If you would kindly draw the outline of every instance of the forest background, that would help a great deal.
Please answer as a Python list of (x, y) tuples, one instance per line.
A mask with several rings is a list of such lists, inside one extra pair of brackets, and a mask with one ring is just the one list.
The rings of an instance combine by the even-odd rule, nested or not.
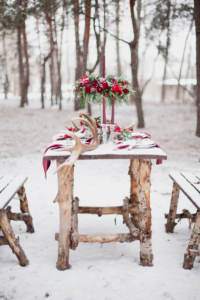
[[(20, 108), (29, 104), (39, 97), (41, 102), (41, 108), (57, 106), (60, 111), (68, 100), (73, 101), (75, 111), (81, 109), (80, 101), (73, 93), (74, 82), (87, 73), (102, 74), (104, 54), (106, 62), (106, 74), (112, 74), (125, 77), (130, 81), (135, 93), (130, 99), (130, 103), (136, 105), (137, 123), (139, 128), (145, 127), (145, 119), (143, 111), (143, 102), (161, 102), (192, 103), (197, 106), (197, 116), (196, 135), (200, 137), (200, 90), (199, 86), (200, 76), (200, 44), (199, 40), (200, 14), (199, 1), (155, 0), (148, 1), (144, 0), (107, 1), (103, 0), (70, 1), (62, 0), (9, 0), (0, 2), (0, 36), (1, 40), (0, 53), (0, 87), (3, 99), (18, 97)], [(89, 103), (86, 108), (91, 115), (93, 107)]]
[[(92, 300), (144, 299), (161, 300), (199, 300), (200, 289), (199, 282), (199, 259), (195, 259), (194, 268), (189, 271), (182, 268), (184, 254), (191, 235), (187, 220), (179, 222), (173, 234), (166, 234), (165, 229), (165, 215), (169, 210), (172, 188), (172, 183), (168, 174), (173, 170), (199, 173), (200, 125), (200, 0), (118, 0), (114, 1), (104, 0), (69, 1), (63, 0), (0, 0), (0, 175), (21, 174), (29, 177), (25, 186), (35, 229), (34, 235), (27, 233), (23, 222), (14, 222), (12, 225), (16, 236), (20, 236), (20, 243), (31, 263), (25, 268), (21, 267), (9, 247), (5, 246), (0, 247), (0, 299), (7, 300), (35, 299)], [(58, 206), (53, 202), (57, 193), (57, 180), (53, 162), (48, 172), (48, 177), (45, 181), (42, 165), (42, 157), (45, 149), (53, 137), (82, 110), (87, 111), (95, 117), (101, 114), (102, 106), (90, 103), (83, 108), (73, 92), (75, 81), (86, 74), (94, 73), (98, 76), (103, 73), (103, 55), (105, 55), (106, 74), (120, 75), (128, 79), (135, 92), (128, 105), (116, 106), (116, 120), (123, 128), (135, 121), (135, 131), (148, 131), (167, 154), (167, 160), (158, 166), (153, 162), (151, 177), (152, 240), (154, 259), (152, 268), (145, 268), (139, 265), (139, 243), (113, 243), (108, 245), (90, 244), (80, 244), (76, 251), (70, 251), (71, 269), (61, 272), (56, 269), (57, 245), (55, 234), (59, 227)], [(79, 197), (84, 205), (120, 205), (129, 190), (128, 160), (103, 160), (99, 161), (76, 161), (74, 194)], [(108, 216), (102, 217), (79, 215), (79, 229), (81, 233), (95, 234), (109, 232), (117, 233), (127, 231), (120, 216)], [(186, 208), (194, 212), (193, 206), (184, 195), (180, 193), (178, 211)], [(11, 208), (19, 210), (18, 199), (13, 199)]]

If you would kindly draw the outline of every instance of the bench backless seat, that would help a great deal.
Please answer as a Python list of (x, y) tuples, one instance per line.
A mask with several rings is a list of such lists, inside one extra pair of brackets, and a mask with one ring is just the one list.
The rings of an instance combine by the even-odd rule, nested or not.
[[(34, 229), (32, 221), (32, 217), (30, 214), (25, 190), (24, 185), (28, 178), (24, 176), (0, 176), (0, 229), (3, 235), (0, 236), (0, 245), (9, 245), (12, 250), (18, 258), (20, 265), (25, 266), (29, 263), (27, 258), (22, 248), (19, 243), (19, 239), (15, 237), (13, 230), (10, 223), (10, 220), (19, 221), (24, 221), (27, 228), (27, 232), (33, 233)], [(11, 211), (11, 207), (10, 205), (12, 201), (17, 194), (20, 202), (20, 213), (15, 213)]]
[[(167, 232), (174, 232), (174, 227), (178, 224), (174, 221), (177, 219), (188, 218), (192, 222), (194, 222), (194, 225), (190, 240), (184, 257), (183, 268), (188, 269), (192, 269), (195, 257), (200, 255), (200, 252), (198, 248), (200, 243), (200, 173), (195, 175), (190, 173), (173, 171), (169, 175), (173, 182), (173, 187), (171, 200), (169, 212), (166, 216), (167, 220), (165, 227)], [(182, 191), (188, 199), (196, 208), (196, 213), (191, 214), (188, 210), (184, 209), (182, 213), (177, 214), (177, 210), (179, 194), (180, 191)]]

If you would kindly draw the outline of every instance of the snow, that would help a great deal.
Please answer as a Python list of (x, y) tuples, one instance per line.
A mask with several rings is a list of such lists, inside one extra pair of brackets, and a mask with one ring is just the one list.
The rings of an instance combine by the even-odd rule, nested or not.
[[(194, 85), (195, 87), (196, 83), (196, 79), (192, 78), (184, 78), (180, 79), (180, 85)], [(175, 85), (174, 86), (178, 85), (178, 80), (175, 78), (169, 78), (171, 79), (166, 79), (164, 82), (165, 85), (173, 85), (171, 86)], [(160, 80), (159, 85), (162, 85), (162, 81), (161, 82)]]
[[(114, 157), (118, 158), (119, 155), (124, 157), (124, 158), (128, 156), (133, 155), (133, 158), (146, 155), (146, 157), (155, 156), (160, 156), (164, 158), (166, 157), (166, 153), (162, 150), (159, 148), (153, 146), (153, 149), (151, 144), (148, 145), (144, 143), (145, 141), (146, 140), (140, 141), (140, 142), (139, 146), (136, 146), (136, 141), (134, 140), (130, 140), (120, 144), (120, 145), (116, 145), (111, 142), (107, 144), (102, 144), (92, 151), (87, 151), (83, 153), (84, 158), (93, 156), (93, 159), (99, 159), (99, 156), (104, 157), (108, 156), (109, 154), (109, 158)], [(59, 157), (68, 157), (70, 154), (69, 150), (64, 152), (57, 150), (48, 150), (48, 151), (45, 155), (45, 157), (52, 157), (52, 159)], [(122, 146), (128, 146), (127, 148), (123, 149), (119, 149), (121, 145), (122, 144)], [(63, 142), (59, 144), (65, 147), (66, 147), (64, 143), (65, 142)], [(67, 150), (69, 146), (67, 144)], [(137, 147), (141, 147), (141, 148), (135, 148)], [(144, 147), (143, 149), (142, 146)]]
[[(160, 165), (153, 163), (151, 182), (152, 234), (154, 261), (154, 267), (144, 267), (139, 264), (139, 241), (123, 244), (115, 243), (102, 245), (96, 244), (80, 244), (76, 251), (70, 251), (70, 261), (72, 268), (66, 271), (59, 271), (55, 268), (57, 256), (57, 243), (54, 237), (58, 229), (58, 205), (53, 203), (57, 189), (57, 178), (53, 173), (56, 164), (52, 164), (45, 181), (41, 161), (44, 150), (51, 140), (52, 136), (59, 132), (76, 114), (72, 109), (72, 104), (68, 103), (62, 112), (52, 109), (40, 110), (34, 102), (33, 108), (20, 109), (10, 100), (6, 101), (0, 100), (0, 138), (1, 142), (0, 163), (1, 174), (26, 174), (29, 178), (25, 185), (35, 228), (35, 234), (25, 233), (25, 225), (20, 222), (12, 223), (16, 236), (20, 236), (20, 242), (30, 262), (28, 267), (20, 267), (16, 258), (8, 246), (0, 246), (0, 299), (29, 300), (35, 299), (86, 300), (150, 299), (155, 300), (198, 300), (200, 292), (199, 278), (200, 274), (199, 258), (195, 259), (194, 268), (189, 271), (182, 268), (183, 258), (191, 233), (186, 220), (182, 220), (176, 227), (174, 234), (166, 234), (164, 227), (165, 222), (164, 214), (168, 212), (171, 194), (172, 182), (168, 176), (171, 170), (180, 170), (190, 172), (198, 172), (200, 165), (200, 139), (195, 137), (196, 115), (195, 105), (160, 104), (144, 104), (146, 126), (145, 130), (151, 133), (154, 141), (159, 143), (168, 156), (167, 160)], [(79, 197), (82, 205), (119, 205), (124, 197), (129, 194), (128, 160), (96, 160), (94, 161), (78, 161), (75, 168), (75, 179), (74, 194)], [(127, 232), (120, 216), (103, 216), (79, 215), (79, 232), (84, 233), (102, 233)], [(126, 126), (136, 120), (135, 106), (119, 106), (116, 118), (121, 126)], [(183, 208), (194, 209), (185, 196), (180, 194), (179, 211)], [(95, 106), (94, 115), (99, 115), (99, 106)], [(13, 207), (17, 207), (18, 201), (13, 201)]]

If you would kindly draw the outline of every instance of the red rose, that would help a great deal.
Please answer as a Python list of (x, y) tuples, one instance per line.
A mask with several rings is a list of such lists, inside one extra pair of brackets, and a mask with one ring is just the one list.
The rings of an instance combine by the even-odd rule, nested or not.
[(82, 83), (84, 85), (88, 84), (89, 83), (90, 83), (89, 77), (87, 76), (83, 76), (85, 77), (81, 77)]
[(102, 92), (102, 88), (98, 86), (97, 88), (96, 88), (98, 93), (101, 93)]
[(119, 86), (116, 84), (114, 84), (111, 90), (112, 92), (117, 93), (119, 89)]
[(79, 85), (79, 87), (83, 87), (85, 85), (81, 82)]
[(77, 89), (75, 91), (77, 94), (79, 90)]
[(118, 87), (119, 92), (123, 93), (122, 92), (123, 90), (123, 87), (121, 86)]
[(103, 90), (107, 90), (109, 87), (107, 81), (104, 81), (102, 84), (102, 88)]
[(117, 80), (113, 78), (112, 80), (115, 86), (115, 83), (117, 86)]
[(85, 86), (85, 91), (86, 93), (90, 93), (91, 89), (91, 87), (89, 86)]
[(95, 87), (99, 86), (98, 85), (98, 82), (95, 78), (92, 82), (92, 86)]
[(129, 90), (125, 88), (126, 89), (123, 89), (124, 94), (129, 94)]

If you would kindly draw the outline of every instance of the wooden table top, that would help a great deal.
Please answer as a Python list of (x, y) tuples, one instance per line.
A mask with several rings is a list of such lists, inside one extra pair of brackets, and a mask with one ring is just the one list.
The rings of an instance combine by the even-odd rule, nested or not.
[[(124, 149), (117, 149), (117, 146), (113, 144), (101, 144), (94, 150), (85, 152), (80, 155), (79, 160), (84, 160), (105, 159), (159, 159), (166, 160), (167, 158), (167, 154), (161, 149), (157, 147), (151, 148), (135, 148), (130, 150)], [(67, 159), (70, 155), (71, 153), (68, 151), (52, 150), (48, 150), (44, 156), (45, 160), (63, 160)]]

